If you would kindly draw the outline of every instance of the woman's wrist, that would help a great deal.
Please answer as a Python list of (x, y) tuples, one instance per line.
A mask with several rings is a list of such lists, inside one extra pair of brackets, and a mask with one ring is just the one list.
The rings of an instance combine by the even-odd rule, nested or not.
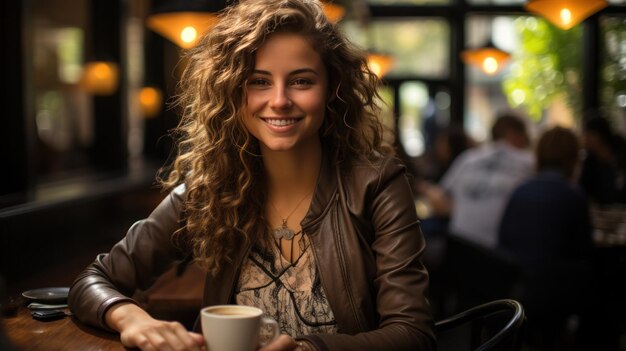
[(108, 327), (116, 331), (121, 332), (126, 326), (134, 323), (137, 319), (144, 318), (149, 318), (149, 315), (145, 311), (135, 304), (126, 302), (124, 302), (111, 306), (105, 315), (105, 322)]

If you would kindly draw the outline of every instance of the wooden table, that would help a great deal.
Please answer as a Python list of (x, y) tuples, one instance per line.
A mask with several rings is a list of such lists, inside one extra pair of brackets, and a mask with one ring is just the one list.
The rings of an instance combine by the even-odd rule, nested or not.
[(3, 323), (9, 338), (21, 351), (62, 351), (69, 350), (93, 351), (128, 350), (120, 343), (118, 334), (109, 333), (83, 324), (74, 318), (70, 317), (49, 321), (39, 321), (32, 318), (29, 311), (26, 307), (20, 307), (16, 316), (3, 317)]

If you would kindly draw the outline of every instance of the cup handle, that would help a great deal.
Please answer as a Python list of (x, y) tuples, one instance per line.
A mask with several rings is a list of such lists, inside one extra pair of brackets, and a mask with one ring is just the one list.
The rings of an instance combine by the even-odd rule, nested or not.
[(262, 323), (264, 327), (267, 326), (271, 329), (271, 337), (268, 338), (267, 341), (263, 341), (259, 342), (260, 346), (263, 347), (275, 340), (280, 334), (280, 332), (278, 324), (274, 319), (267, 317), (262, 317)]

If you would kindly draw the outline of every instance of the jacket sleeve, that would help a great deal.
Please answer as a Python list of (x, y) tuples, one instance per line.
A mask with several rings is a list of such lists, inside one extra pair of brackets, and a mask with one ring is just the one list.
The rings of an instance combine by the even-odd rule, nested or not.
[(138, 289), (146, 289), (181, 256), (180, 251), (172, 243), (172, 235), (180, 226), (180, 216), (184, 186), (182, 185), (169, 194), (147, 218), (137, 222), (131, 227), (124, 238), (112, 247), (109, 253), (99, 255), (75, 280), (70, 289), (68, 304), (73, 314), (84, 323), (109, 330), (104, 320), (105, 313), (113, 304), (125, 302), (137, 303), (129, 297)]
[(429, 280), (427, 271), (421, 261), (421, 257), (425, 244), (414, 205), (414, 200), (404, 168), (390, 158), (381, 167), (376, 178), (370, 184), (365, 195), (366, 204), (374, 234), (371, 249), (375, 257), (376, 275), (373, 283), (379, 324), (377, 329), (354, 335), (339, 334), (333, 335), (311, 335), (303, 338), (311, 342), (320, 350), (435, 350), (434, 324), (429, 303), (426, 297)]

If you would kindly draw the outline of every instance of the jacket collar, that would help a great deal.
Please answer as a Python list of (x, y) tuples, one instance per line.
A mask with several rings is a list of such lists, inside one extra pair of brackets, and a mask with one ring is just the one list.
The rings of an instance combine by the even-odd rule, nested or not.
[(334, 160), (334, 158), (329, 156), (328, 152), (324, 150), (322, 161), (313, 197), (309, 209), (307, 213), (301, 222), (301, 226), (304, 230), (309, 232), (314, 231), (319, 221), (328, 209), (337, 192), (337, 174), (338, 166)]

